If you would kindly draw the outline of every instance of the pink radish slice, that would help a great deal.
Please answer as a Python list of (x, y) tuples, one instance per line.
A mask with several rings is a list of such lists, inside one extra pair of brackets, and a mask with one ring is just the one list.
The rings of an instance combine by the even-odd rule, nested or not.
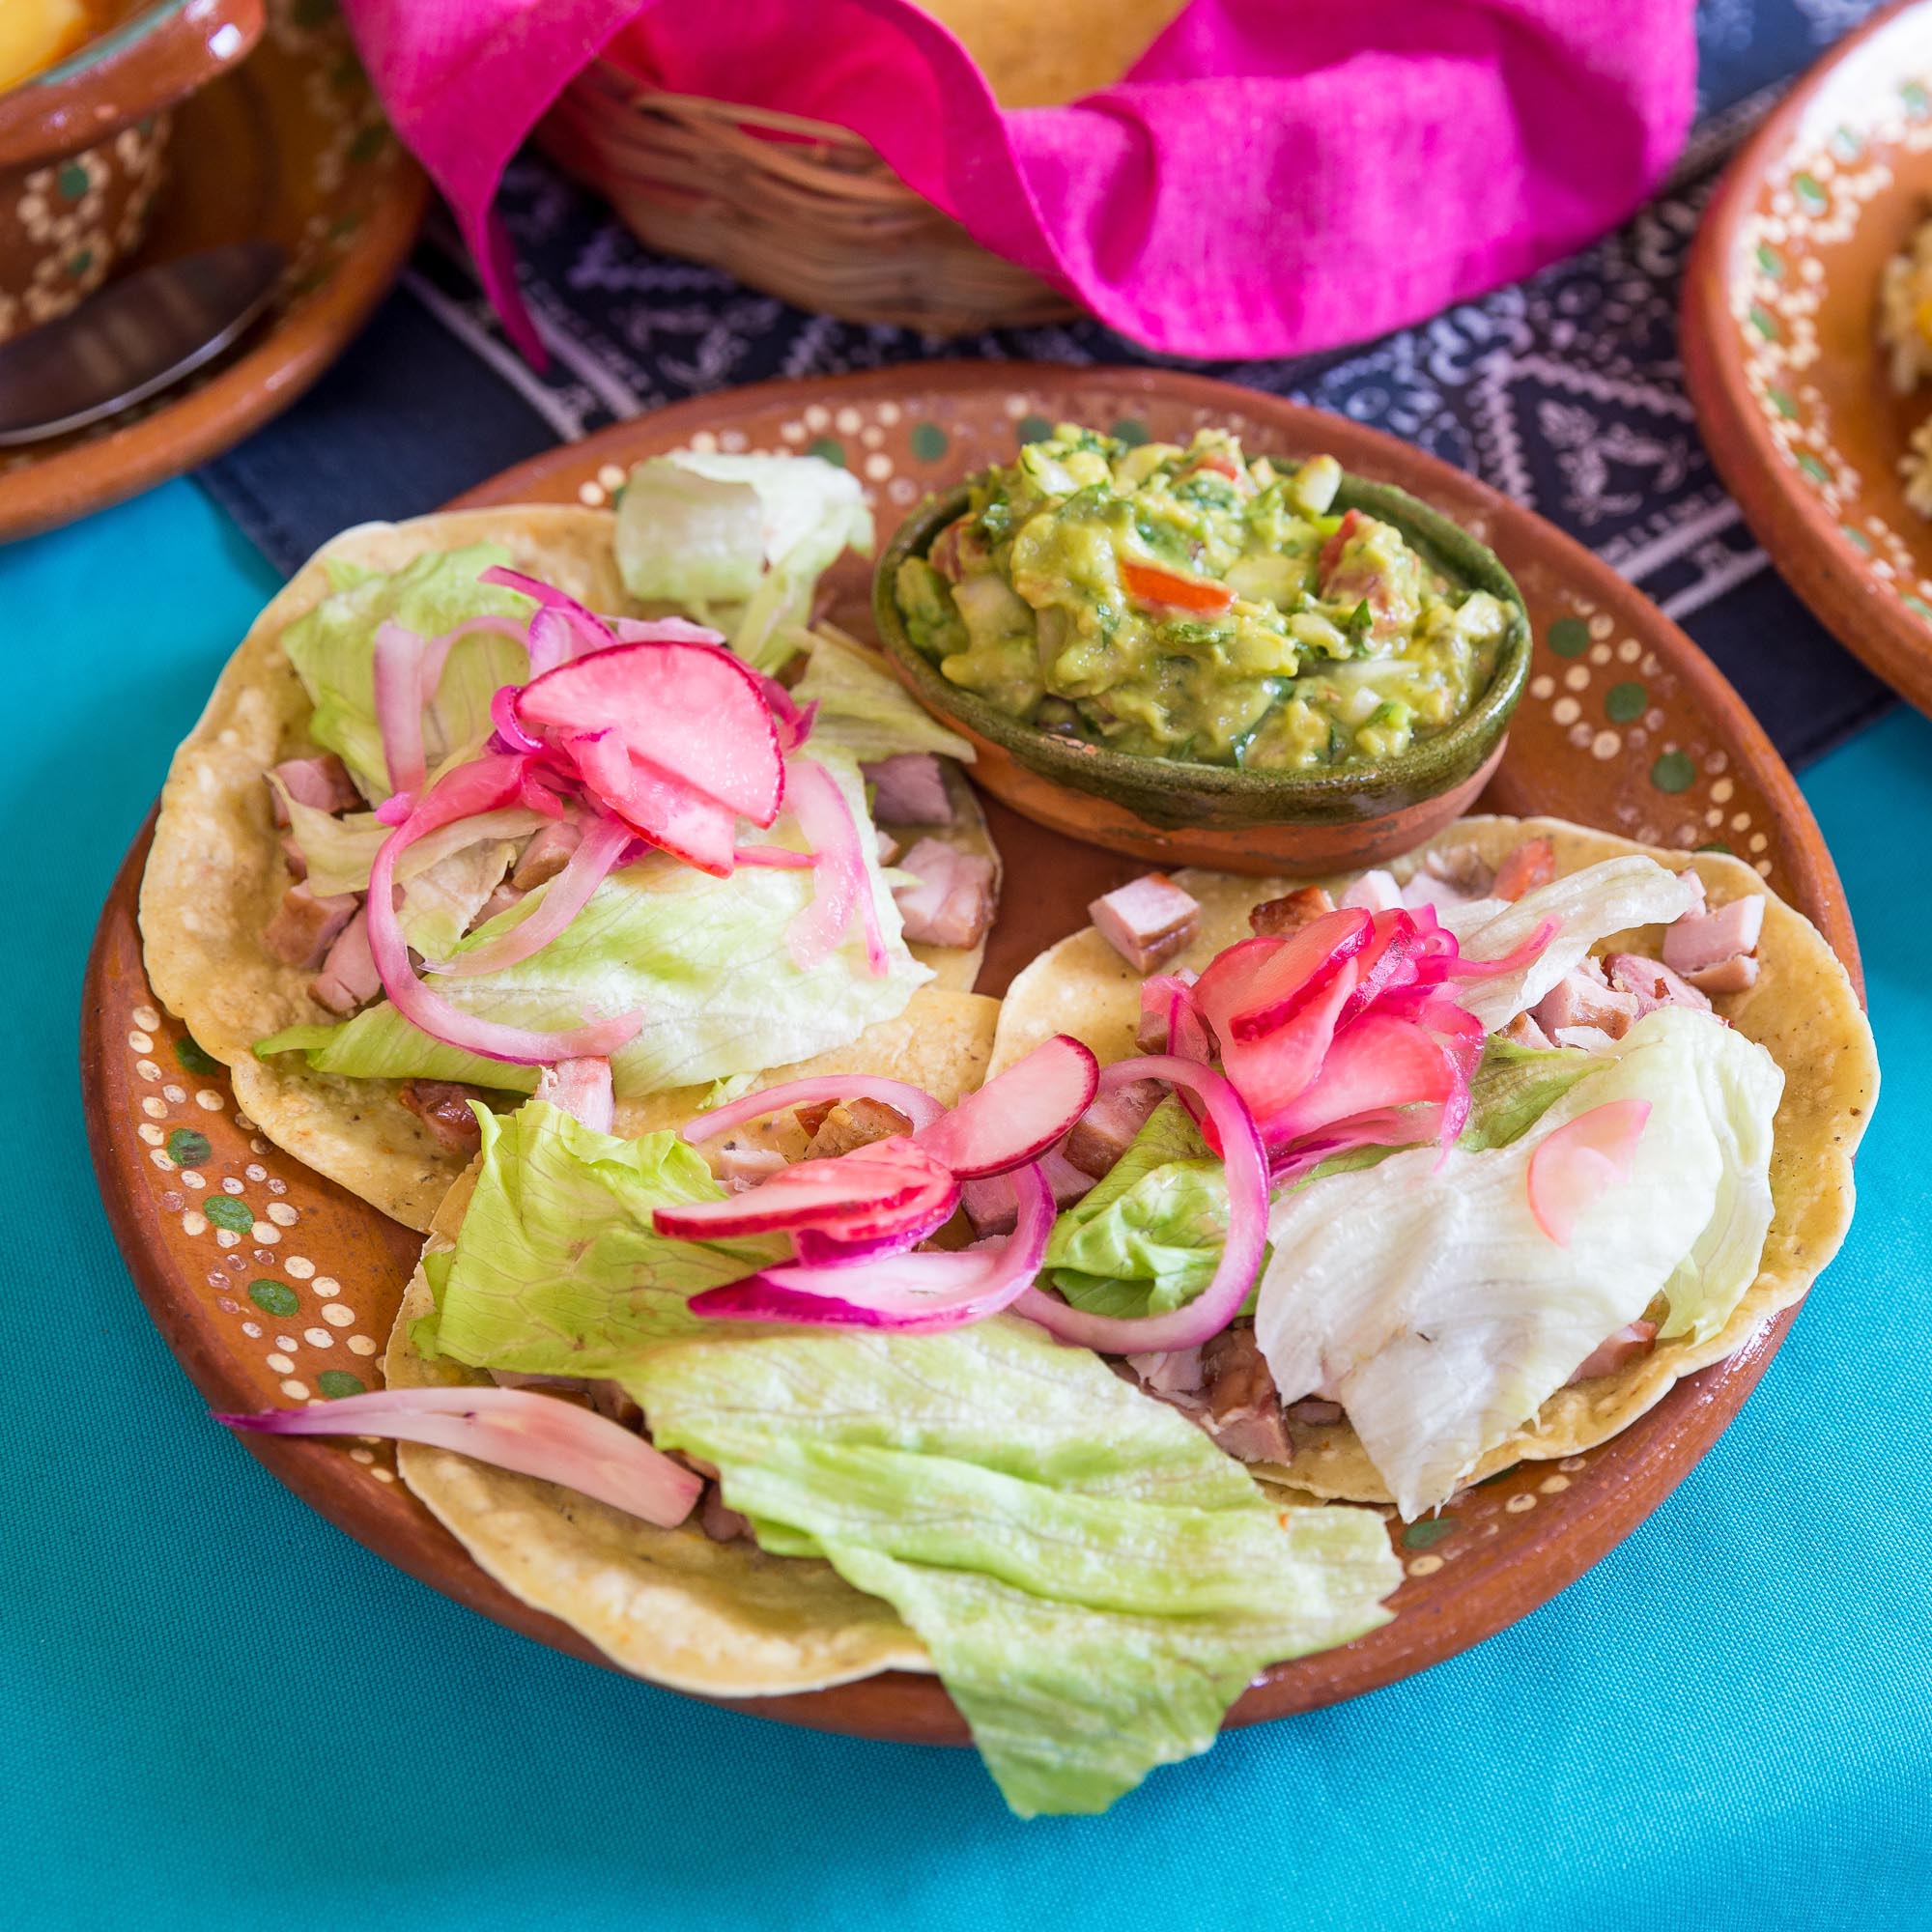
[(690, 788), (674, 776), (626, 752), (618, 733), (608, 731), (564, 734), (557, 743), (575, 767), (586, 790), (642, 837), (696, 869), (721, 877), (730, 876), (735, 861), (735, 818), (728, 809)]
[(1552, 918), (1542, 921), (1530, 936), (1506, 954), (1491, 959), (1472, 959), (1459, 956), (1447, 968), (1449, 978), (1461, 980), (1475, 980), (1520, 970), (1535, 962), (1547, 949), (1560, 929), (1560, 923)]
[(947, 1214), (957, 1202), (957, 1182), (944, 1167), (909, 1140), (897, 1139), (870, 1145), (838, 1158), (797, 1162), (749, 1190), (724, 1199), (657, 1208), (653, 1217), (658, 1233), (676, 1237), (703, 1238), (819, 1228), (843, 1240), (863, 1240), (924, 1223), (944, 1206)]
[(1037, 1164), (1014, 1170), (1009, 1180), (1017, 1192), (1017, 1221), (1011, 1235), (957, 1252), (927, 1251), (879, 1258), (836, 1270), (798, 1265), (773, 1267), (741, 1282), (700, 1293), (689, 1304), (694, 1314), (720, 1319), (868, 1327), (906, 1333), (933, 1332), (981, 1320), (1008, 1307), (1027, 1293), (1042, 1264), (1055, 1214), (1052, 1193)]
[(518, 718), (527, 730), (542, 725), (558, 734), (612, 731), (632, 758), (645, 761), (672, 780), (762, 828), (772, 825), (783, 801), (784, 772), (776, 727), (754, 671), (721, 647), (685, 641), (614, 645), (566, 663), (527, 684), (518, 701)]
[[(617, 641), (607, 625), (579, 601), (548, 583), (508, 567), (495, 565), (481, 573), (479, 582), (511, 589), (535, 601), (543, 611), (554, 612), (565, 622), (575, 637), (575, 652), (595, 652), (608, 648)], [(561, 654), (566, 658), (574, 653), (567, 649)]]
[(429, 791), (379, 849), (372, 867), (367, 901), (369, 946), (385, 993), (406, 1019), (432, 1037), (483, 1057), (514, 1064), (542, 1065), (574, 1058), (607, 1058), (638, 1034), (643, 1015), (634, 1013), (560, 1033), (548, 1033), (485, 1021), (455, 1007), (432, 991), (412, 970), (408, 947), (394, 909), (394, 869), (401, 853), (421, 838), (458, 820), (518, 803), (559, 815), (556, 800), (534, 781), (531, 758), (492, 753), (456, 768)]
[(787, 944), (795, 965), (809, 973), (841, 944), (855, 911), (859, 914), (866, 940), (867, 969), (872, 978), (883, 977), (891, 967), (857, 828), (843, 795), (830, 773), (811, 759), (797, 759), (788, 763), (788, 805), (816, 860), (813, 897), (788, 926)]
[[(1237, 961), (1226, 952), (1210, 965), (1202, 980), (1215, 982), (1204, 996), (1230, 1007), (1230, 1021), (1221, 1036), (1251, 1043), (1281, 1028), (1318, 1000), (1347, 961), (1363, 953), (1375, 932), (1374, 923), (1366, 910), (1349, 908), (1323, 915), (1290, 936), (1263, 938), (1243, 943)], [(1245, 983), (1223, 994), (1220, 981), (1243, 974)], [(1215, 972), (1225, 958), (1233, 970), (1224, 975)]]
[(624, 1427), (575, 1404), (527, 1390), (474, 1385), (377, 1391), (301, 1407), (239, 1414), (216, 1414), (214, 1419), (236, 1431), (281, 1435), (372, 1435), (452, 1450), (492, 1465), (552, 1482), (665, 1528), (685, 1520), (702, 1489), (702, 1480)]
[(750, 1121), (760, 1120), (791, 1108), (868, 1097), (895, 1108), (921, 1129), (941, 1118), (944, 1110), (928, 1093), (912, 1085), (881, 1076), (852, 1074), (820, 1076), (788, 1082), (751, 1094), (689, 1120), (678, 1130), (685, 1140), (700, 1144)]
[(533, 910), (507, 932), (446, 962), (426, 966), (426, 970), (445, 977), (476, 977), (505, 969), (535, 953), (564, 931), (637, 838), (630, 826), (599, 814), (592, 818), (563, 870), (541, 888), (541, 896)]
[(614, 1118), (614, 1097), (611, 1068), (608, 1060), (583, 1059), (560, 1062), (541, 1072), (535, 1097), (558, 1108), (596, 1132), (611, 1134)]
[(1388, 993), (1414, 982), (1417, 974), (1420, 934), (1413, 919), (1406, 910), (1399, 909), (1374, 914), (1374, 932), (1359, 960), (1356, 986), (1338, 1016), (1338, 1029), (1345, 1027)]
[(1091, 1048), (1066, 1035), (1058, 1035), (1043, 1042), (977, 1092), (966, 1096), (943, 1119), (914, 1135), (916, 1143), (961, 1179), (998, 1174), (1035, 1159), (1059, 1141), (1093, 1102), (1100, 1073)]
[(1628, 1178), (1651, 1112), (1651, 1102), (1629, 1098), (1593, 1108), (1551, 1132), (1536, 1149), (1528, 1164), (1526, 1180), (1529, 1208), (1540, 1228), (1553, 1242), (1567, 1247), (1579, 1216), (1610, 1186)]
[(883, 1256), (905, 1252), (942, 1228), (956, 1209), (958, 1201), (940, 1198), (922, 1220), (911, 1222), (890, 1233), (860, 1239), (840, 1239), (818, 1229), (799, 1228), (792, 1232), (795, 1256), (800, 1265), (839, 1270)]
[(1336, 1018), (1353, 991), (1357, 967), (1352, 959), (1344, 961), (1318, 1000), (1287, 1024), (1261, 1039), (1247, 1044), (1232, 1039), (1219, 1012), (1208, 1006), (1206, 1015), (1223, 1043), (1222, 1066), (1257, 1118), (1271, 1118), (1286, 1110), (1318, 1075), (1335, 1036)]
[(1415, 1023), (1371, 1012), (1337, 1036), (1316, 1079), (1285, 1110), (1257, 1120), (1264, 1142), (1273, 1151), (1332, 1127), (1337, 1122), (1380, 1110), (1445, 1101), (1460, 1080), (1460, 1069), (1437, 1041)]
[(1266, 1243), (1268, 1180), (1264, 1151), (1252, 1118), (1232, 1082), (1209, 1069), (1173, 1056), (1149, 1056), (1118, 1062), (1102, 1070), (1099, 1083), (1103, 1091), (1151, 1076), (1197, 1094), (1224, 1150), (1229, 1194), (1230, 1229), (1215, 1274), (1201, 1294), (1183, 1307), (1162, 1315), (1133, 1319), (1109, 1318), (1080, 1311), (1034, 1287), (1023, 1291), (1012, 1307), (1059, 1337), (1111, 1354), (1151, 1352), (1198, 1347), (1231, 1323), (1259, 1272)]

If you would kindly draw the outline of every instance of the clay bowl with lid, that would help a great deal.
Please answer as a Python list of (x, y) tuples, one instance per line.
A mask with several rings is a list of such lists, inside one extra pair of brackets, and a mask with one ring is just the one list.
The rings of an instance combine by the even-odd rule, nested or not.
[(244, 58), (264, 31), (263, 0), (92, 0), (87, 21), (98, 30), (65, 58), (0, 93), (0, 342), (69, 311), (102, 283), (118, 263), (138, 246), (166, 169), (172, 108)]
[(1020, 813), (1052, 829), (1144, 860), (1255, 873), (1317, 874), (1364, 867), (1413, 849), (1468, 810), (1503, 755), (1508, 726), (1527, 676), (1532, 633), (1520, 590), (1496, 555), (1449, 519), (1400, 489), (1346, 473), (1335, 504), (1393, 525), (1428, 563), (1463, 590), (1488, 590), (1501, 602), (1510, 618), (1491, 680), (1457, 723), (1391, 756), (1313, 771), (1251, 771), (1205, 762), (1131, 755), (1026, 724), (950, 681), (908, 636), (895, 586), (901, 562), (926, 554), (938, 534), (966, 509), (967, 485), (928, 499), (912, 513), (884, 549), (873, 582), (873, 612), (881, 644), (899, 677), (925, 710), (974, 743), (976, 781)]

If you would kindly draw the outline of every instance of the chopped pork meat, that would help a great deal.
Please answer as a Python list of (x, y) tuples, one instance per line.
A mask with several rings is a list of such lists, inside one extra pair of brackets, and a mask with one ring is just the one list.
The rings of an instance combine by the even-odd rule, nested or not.
[(627, 1428), (641, 1431), (644, 1411), (617, 1380), (598, 1378), (586, 1383), (590, 1406), (598, 1413)]
[(1492, 895), (1496, 874), (1483, 859), (1478, 848), (1471, 844), (1462, 844), (1430, 850), (1423, 858), (1422, 869), (1435, 879), (1450, 886), (1466, 898), (1473, 899)]
[(1720, 966), (1738, 956), (1755, 953), (1761, 933), (1765, 901), (1759, 896), (1739, 898), (1701, 914), (1685, 915), (1664, 930), (1663, 962), (1695, 984), (1694, 976)]
[(1156, 872), (1144, 875), (1090, 903), (1088, 911), (1094, 927), (1135, 970), (1145, 975), (1190, 944), (1198, 933), (1201, 908), (1198, 902), (1164, 874)]
[(830, 1107), (814, 1127), (804, 1157), (808, 1159), (835, 1158), (874, 1143), (911, 1132), (912, 1121), (888, 1103), (863, 1096)]
[(1258, 1346), (1252, 1322), (1239, 1322), (1210, 1339), (1203, 1348), (1202, 1360), (1208, 1408), (1202, 1424), (1225, 1451), (1244, 1462), (1289, 1463), (1293, 1453), (1271, 1372)]
[(723, 1145), (706, 1148), (704, 1151), (715, 1178), (731, 1193), (743, 1192), (769, 1179), (788, 1165), (783, 1154), (774, 1150), (748, 1147), (727, 1139)]
[(861, 765), (864, 778), (874, 786), (873, 816), (878, 823), (903, 826), (951, 825), (956, 815), (938, 755), (930, 753), (908, 753)]
[(1601, 960), (1587, 956), (1561, 979), (1533, 1009), (1533, 1018), (1546, 1033), (1557, 1038), (1565, 1029), (1595, 1028), (1614, 1038), (1620, 1038), (1640, 1013), (1636, 996), (1610, 984)]
[(715, 1542), (726, 1543), (747, 1538), (751, 1535), (750, 1521), (744, 1515), (729, 1508), (724, 1501), (721, 1488), (713, 1482), (707, 1485), (698, 1515), (698, 1521), (705, 1535)]
[(1307, 1397), (1287, 1406), (1286, 1412), (1290, 1419), (1308, 1427), (1331, 1426), (1342, 1421), (1344, 1414), (1342, 1404), (1318, 1397)]
[(1151, 1078), (1136, 1080), (1100, 1094), (1067, 1132), (1061, 1146), (1066, 1160), (1079, 1170), (1098, 1179), (1110, 1172), (1168, 1091), (1160, 1081)]
[(1709, 996), (1746, 991), (1756, 984), (1761, 964), (1755, 955), (1740, 953), (1717, 965), (1699, 970), (1688, 976), (1690, 984)]
[(306, 856), (293, 836), (285, 836), (279, 841), (284, 860), (292, 878), (298, 882), (306, 878), (309, 868)]
[(1638, 1320), (1618, 1330), (1592, 1351), (1572, 1375), (1567, 1386), (1609, 1375), (1653, 1351), (1659, 1324), (1647, 1320)]
[(1371, 868), (1357, 877), (1343, 895), (1340, 903), (1343, 907), (1365, 909), (1373, 913), (1397, 909), (1403, 904), (1402, 893), (1391, 873), (1381, 868)]
[(1199, 976), (1190, 969), (1180, 968), (1174, 972), (1147, 980), (1141, 989), (1141, 1011), (1136, 1030), (1136, 1047), (1143, 1054), (1163, 1054), (1170, 1051), (1171, 1010), (1177, 982), (1182, 986), (1193, 986)]
[(331, 943), (320, 973), (310, 983), (310, 997), (336, 1014), (350, 1014), (376, 999), (383, 989), (369, 943), (366, 908), (359, 905), (353, 918)]
[(1698, 1010), (1710, 1010), (1710, 1002), (1703, 992), (1684, 980), (1665, 964), (1640, 955), (1617, 952), (1608, 956), (1604, 963), (1611, 986), (1630, 993), (1638, 1001), (1638, 1017), (1672, 1005)]
[[(294, 801), (332, 815), (362, 805), (363, 801), (340, 757), (330, 752), (310, 756), (286, 760), (272, 767), (272, 774)], [(288, 829), (291, 821), (280, 792), (270, 787), (271, 807), (277, 828)]]
[[(961, 1187), (961, 1204), (979, 1238), (1011, 1232), (1016, 1222), (1016, 1206), (1011, 1182), (1004, 1176), (966, 1180)], [(1039, 1163), (1059, 1210), (1079, 1200), (1096, 1184), (1094, 1177), (1073, 1166), (1057, 1146), (1040, 1157)]]
[(480, 1090), (464, 1084), (422, 1079), (411, 1079), (403, 1081), (397, 1094), (402, 1104), (420, 1119), (432, 1137), (446, 1151), (467, 1155), (475, 1153), (481, 1146), (480, 1127), (469, 1103), (483, 1098)]
[(280, 906), (264, 932), (263, 941), (271, 955), (285, 964), (312, 972), (321, 967), (334, 940), (356, 915), (361, 899), (354, 893), (318, 897), (305, 883), (297, 883), (284, 894)]
[(1492, 890), (1492, 895), (1510, 901), (1519, 900), (1528, 893), (1553, 882), (1556, 875), (1555, 860), (1552, 841), (1546, 837), (1520, 843), (1506, 858), (1497, 869)]
[(902, 868), (914, 875), (914, 883), (894, 888), (907, 942), (959, 948), (974, 946), (984, 935), (993, 912), (993, 865), (986, 856), (961, 853), (939, 839), (920, 838), (902, 860)]
[(1321, 886), (1306, 886), (1280, 897), (1262, 902), (1249, 910), (1249, 923), (1254, 933), (1263, 936), (1276, 936), (1292, 932), (1335, 909), (1331, 895)]
[(890, 867), (895, 863), (903, 848), (899, 840), (881, 828), (875, 828), (877, 861), (881, 867)]
[(581, 828), (566, 819), (544, 826), (530, 838), (510, 875), (509, 883), (521, 895), (553, 878), (564, 870), (582, 839)]
[(517, 904), (526, 895), (513, 884), (505, 882), (497, 885), (480, 906), (467, 930), (473, 931)]
[(1132, 1355), (1124, 1358), (1149, 1392), (1165, 1399), (1195, 1397), (1203, 1391), (1205, 1380), (1201, 1348), (1195, 1348)]
[(1551, 1048), (1551, 1041), (1532, 1016), (1527, 1012), (1517, 1014), (1502, 1030), (1502, 1037), (1520, 1046), (1541, 1051)]

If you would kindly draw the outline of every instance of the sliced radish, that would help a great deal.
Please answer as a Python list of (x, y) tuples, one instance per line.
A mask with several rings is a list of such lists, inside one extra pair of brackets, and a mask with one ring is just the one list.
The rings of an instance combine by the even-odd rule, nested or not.
[(1264, 1037), (1247, 1044), (1231, 1038), (1224, 1015), (1203, 1000), (1208, 1021), (1222, 1041), (1223, 1067), (1257, 1119), (1272, 1118), (1285, 1110), (1316, 1078), (1332, 1042), (1339, 1014), (1352, 993), (1357, 971), (1354, 959), (1346, 959), (1314, 1003)]
[(1595, 1107), (1551, 1132), (1535, 1150), (1527, 1168), (1528, 1207), (1542, 1231), (1558, 1245), (1567, 1246), (1578, 1219), (1597, 1199), (1612, 1185), (1628, 1178), (1651, 1112), (1651, 1102), (1630, 1098)]
[(660, 1235), (699, 1239), (818, 1228), (842, 1240), (857, 1241), (886, 1236), (916, 1224), (932, 1226), (934, 1213), (950, 1213), (957, 1202), (957, 1181), (938, 1161), (909, 1140), (895, 1139), (868, 1146), (838, 1158), (798, 1162), (747, 1191), (722, 1199), (655, 1209), (653, 1220)]
[(921, 1129), (941, 1118), (944, 1110), (931, 1094), (913, 1085), (881, 1076), (852, 1074), (820, 1076), (784, 1083), (745, 1095), (689, 1120), (678, 1130), (685, 1140), (700, 1144), (744, 1123), (794, 1108), (868, 1097), (894, 1107)]
[(1061, 1034), (1048, 1039), (960, 1103), (937, 1122), (915, 1133), (915, 1142), (960, 1179), (999, 1174), (1036, 1159), (1066, 1133), (1094, 1099), (1100, 1072), (1095, 1058), (1086, 1044)]
[[(1418, 1024), (1371, 1011), (1336, 1037), (1315, 1080), (1282, 1111), (1256, 1120), (1265, 1144), (1272, 1150), (1291, 1148), (1295, 1142), (1356, 1117), (1384, 1110), (1445, 1102), (1460, 1081), (1460, 1070), (1439, 1042)], [(1427, 1128), (1413, 1135), (1418, 1142), (1430, 1137)]]
[(1338, 1017), (1338, 1028), (1344, 1027), (1392, 991), (1416, 982), (1420, 958), (1420, 933), (1415, 922), (1406, 910), (1395, 909), (1373, 915), (1374, 931), (1358, 961), (1356, 986)]
[(1349, 907), (1320, 917), (1291, 935), (1256, 937), (1218, 956), (1203, 976), (1202, 999), (1209, 1011), (1215, 1004), (1229, 1009), (1229, 1025), (1216, 1027), (1222, 1037), (1251, 1042), (1280, 1028), (1319, 999), (1347, 961), (1363, 953), (1375, 933), (1375, 924), (1368, 911)]
[(235, 1431), (282, 1435), (363, 1435), (416, 1442), (458, 1452), (497, 1467), (552, 1482), (665, 1528), (685, 1520), (702, 1489), (702, 1480), (621, 1425), (573, 1403), (530, 1391), (495, 1385), (384, 1390), (345, 1397), (309, 1406), (239, 1414), (216, 1414), (214, 1419)]
[(897, 1254), (836, 1269), (799, 1265), (773, 1267), (741, 1282), (700, 1293), (688, 1304), (696, 1315), (720, 1319), (880, 1328), (905, 1333), (932, 1332), (983, 1319), (1008, 1307), (1028, 1293), (1041, 1266), (1056, 1212), (1051, 1191), (1037, 1163), (1014, 1171), (1007, 1182), (1017, 1191), (1017, 1221), (1011, 1235), (963, 1250)]
[(787, 763), (789, 807), (815, 858), (814, 896), (788, 926), (787, 941), (792, 958), (801, 971), (810, 972), (841, 944), (856, 910), (866, 940), (867, 973), (878, 979), (890, 970), (890, 961), (856, 822), (843, 795), (830, 772), (811, 759), (798, 759)]
[(564, 734), (557, 742), (576, 769), (587, 790), (639, 834), (694, 867), (719, 877), (730, 876), (735, 861), (735, 817), (726, 808), (694, 790), (671, 774), (627, 752), (615, 730)]
[(633, 759), (642, 760), (707, 799), (763, 828), (772, 825), (783, 801), (784, 772), (777, 730), (756, 673), (724, 649), (683, 641), (614, 645), (566, 663), (525, 686), (516, 712), (525, 727), (545, 726), (556, 734), (612, 731)]

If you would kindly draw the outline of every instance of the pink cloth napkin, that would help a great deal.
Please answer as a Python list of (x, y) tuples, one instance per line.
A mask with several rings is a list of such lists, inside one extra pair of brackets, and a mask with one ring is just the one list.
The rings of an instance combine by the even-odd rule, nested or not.
[(1691, 112), (1696, 59), (1690, 0), (1193, 0), (1122, 82), (1065, 107), (1003, 111), (960, 42), (907, 0), (343, 0), (346, 12), (395, 125), (453, 205), (499, 309), (526, 353), (542, 356), (489, 208), (505, 163), (563, 86), (601, 49), (665, 88), (810, 116), (851, 128), (871, 142), (898, 174), (992, 249), (1063, 288), (1122, 332), (1160, 352), (1198, 357), (1280, 356), (1367, 338), (1536, 270), (1618, 222), (1652, 191), (1677, 152)]

